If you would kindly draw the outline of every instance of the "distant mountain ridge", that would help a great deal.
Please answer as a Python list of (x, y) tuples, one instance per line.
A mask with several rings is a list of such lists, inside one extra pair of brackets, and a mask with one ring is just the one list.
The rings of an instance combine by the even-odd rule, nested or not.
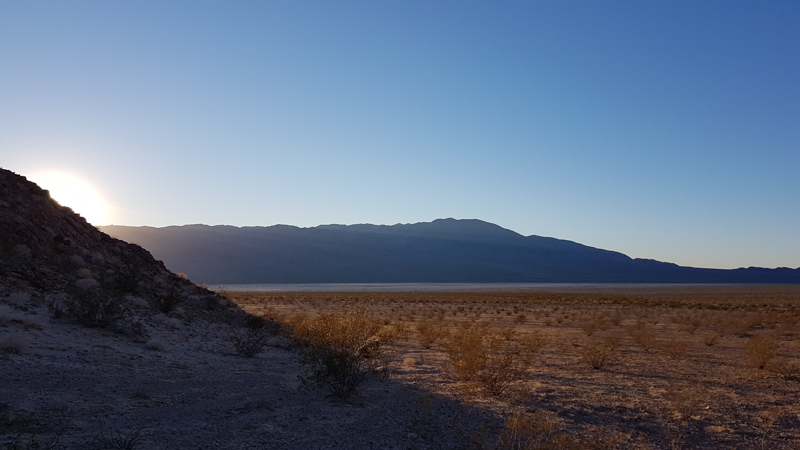
[(192, 281), (212, 284), (295, 283), (487, 282), (630, 283), (800, 283), (800, 269), (743, 268), (731, 270), (691, 268), (653, 260), (633, 259), (621, 253), (587, 246), (575, 242), (540, 236), (525, 236), (491, 223), (475, 219), (450, 219), (410, 224), (384, 225), (324, 225), (308, 228), (283, 225), (248, 227), (190, 225), (159, 228), (147, 227), (107, 226), (99, 228), (113, 237), (143, 246), (173, 271), (186, 273)]

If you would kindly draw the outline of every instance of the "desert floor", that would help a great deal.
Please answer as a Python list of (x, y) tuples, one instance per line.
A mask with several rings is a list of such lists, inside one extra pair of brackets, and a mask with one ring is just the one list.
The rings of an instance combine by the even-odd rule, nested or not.
[[(250, 358), (237, 354), (230, 338), (247, 332), (243, 315), (237, 308), (197, 314), (183, 305), (161, 314), (145, 302), (130, 299), (131, 317), (147, 327), (146, 339), (50, 319), (46, 297), (12, 292), (0, 300), (0, 448), (260, 449), (265, 448), (417, 449), (460, 448), (747, 448), (800, 449), (800, 286), (743, 286), (601, 287), (565, 288), (560, 292), (449, 292), (223, 293), (246, 311), (282, 323), (283, 333), (270, 336), (263, 351)], [(345, 402), (320, 389), (301, 386), (298, 375), (305, 373), (291, 338), (292, 325), (326, 310), (347, 311), (362, 307), (385, 327), (385, 376), (372, 378)], [(447, 351), (466, 326), (505, 333), (507, 343), (534, 337), (543, 345), (500, 395), (492, 395), (480, 384), (459, 379)]]
[[(699, 286), (601, 286), (564, 288), (565, 292), (497, 292), (225, 293), (229, 298), (250, 313), (289, 323), (322, 310), (341, 310), (368, 304), (369, 312), (396, 330), (389, 352), (394, 363), (389, 380), (482, 412), (477, 422), (454, 422), (467, 443), (481, 441), (486, 445), (495, 443), (508, 418), (521, 413), (530, 418), (530, 426), (549, 436), (538, 440), (542, 446), (559, 447), (559, 440), (581, 446), (641, 448), (800, 448), (800, 327), (800, 286)], [(488, 394), (478, 386), (458, 380), (446, 352), (450, 335), (467, 321), (498, 329), (512, 327), (518, 337), (536, 333), (544, 343), (526, 372), (499, 395)], [(429, 348), (424, 348), (418, 328), (423, 322), (445, 331)], [(600, 353), (608, 357), (598, 363), (593, 357)], [(425, 433), (415, 434), (424, 444)]]

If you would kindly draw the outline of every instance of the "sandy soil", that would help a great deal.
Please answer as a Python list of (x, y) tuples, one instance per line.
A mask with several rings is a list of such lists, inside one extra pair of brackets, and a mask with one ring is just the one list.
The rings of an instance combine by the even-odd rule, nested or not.
[[(617, 438), (621, 448), (800, 448), (800, 341), (800, 286), (681, 286), (575, 286), (567, 292), (477, 292), (245, 293), (227, 294), (247, 311), (286, 320), (297, 314), (313, 314), (318, 310), (370, 304), (373, 312), (388, 321), (407, 324), (411, 331), (395, 349), (400, 359), (410, 358), (421, 364), (411, 370), (401, 370), (395, 379), (407, 384), (411, 372), (428, 391), (509, 417), (516, 411), (551, 413), (562, 432), (583, 437), (599, 431)], [(526, 375), (500, 397), (486, 397), (455, 380), (442, 341), (427, 350), (421, 347), (413, 330), (417, 323), (428, 320), (450, 329), (463, 321), (477, 321), (493, 326), (510, 325), (522, 333), (535, 331), (544, 336), (547, 343)], [(777, 353), (761, 370), (749, 359), (745, 347), (758, 335), (774, 338)], [(589, 366), (582, 353), (608, 341), (617, 342), (613, 360), (599, 371)]]
[[(348, 402), (341, 402), (320, 389), (300, 388), (298, 377), (302, 368), (288, 338), (275, 334), (264, 351), (252, 359), (237, 355), (227, 338), (243, 330), (231, 308), (209, 318), (178, 309), (165, 316), (139, 311), (148, 331), (147, 340), (51, 319), (43, 302), (19, 293), (0, 298), (0, 342), (14, 344), (0, 352), (0, 443), (12, 448), (299, 448), (462, 448), (493, 447), (507, 419), (516, 412), (543, 412), (556, 433), (588, 439), (597, 434), (597, 448), (800, 448), (800, 408), (798, 394), (800, 287), (771, 286), (710, 288), (688, 286), (658, 289), (630, 288), (587, 292), (227, 293), (228, 297), (251, 313), (288, 321), (295, 315), (368, 304), (375, 315), (404, 330), (388, 349), (392, 368), (387, 379), (373, 379)], [(441, 340), (427, 350), (420, 345), (414, 327), (426, 319), (448, 329), (468, 320), (515, 326), (522, 333), (539, 332), (547, 342), (526, 375), (500, 396), (493, 397), (460, 382), (453, 374)], [(763, 334), (776, 337), (779, 353), (764, 370), (751, 365), (744, 350), (746, 343)], [(608, 339), (619, 340), (613, 362), (597, 371), (584, 362), (581, 351)], [(644, 327), (651, 341), (636, 338), (635, 327)], [(711, 345), (705, 345), (711, 335), (719, 335)]]
[(236, 355), (227, 338), (241, 330), (232, 325), (206, 320), (187, 320), (180, 311), (169, 315), (169, 320), (148, 320), (148, 342), (135, 342), (131, 337), (112, 332), (48, 320), (46, 308), (25, 306), (0, 297), (0, 342), (7, 336), (26, 336), (27, 342), (18, 354), (0, 351), (0, 448), (139, 448), (143, 449), (384, 448), (450, 448), (460, 442), (458, 423), (493, 423), (500, 420), (496, 412), (426, 391), (424, 367), (415, 368), (416, 375), (372, 381), (348, 402), (340, 402), (317, 389), (300, 387), (298, 378), (301, 368), (287, 338), (274, 335), (265, 350), (252, 359)]

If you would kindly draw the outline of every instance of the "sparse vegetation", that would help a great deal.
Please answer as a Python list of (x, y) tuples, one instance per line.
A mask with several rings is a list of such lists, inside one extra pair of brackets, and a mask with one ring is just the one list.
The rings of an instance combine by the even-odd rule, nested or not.
[(155, 308), (165, 314), (171, 312), (177, 305), (183, 301), (183, 299), (179, 293), (174, 289), (168, 289), (155, 296), (154, 296), (152, 301)]
[(436, 322), (429, 320), (424, 320), (416, 324), (416, 328), (419, 338), (420, 344), (427, 349), (429, 349), (437, 342), (447, 336), (447, 330), (441, 322)]
[(107, 328), (114, 328), (125, 319), (127, 309), (119, 299), (111, 297), (108, 293), (97, 287), (85, 289), (80, 288), (71, 290), (68, 295), (55, 296), (50, 302), (48, 307), (54, 319), (65, 319), (72, 320), (86, 327)]
[(128, 450), (132, 450), (138, 447), (141, 441), (140, 434), (143, 428), (141, 425), (128, 430), (111, 430), (101, 433), (97, 440), (103, 448), (109, 449)]
[(593, 342), (582, 347), (579, 351), (580, 355), (585, 363), (594, 370), (601, 370), (606, 368), (610, 365), (615, 362), (618, 354), (619, 339), (607, 338), (600, 342)]
[(507, 327), (495, 329), (469, 324), (455, 330), (446, 346), (446, 350), (458, 378), (467, 383), (476, 383), (491, 395), (501, 395), (512, 383), (522, 380), (533, 361), (534, 357), (542, 347), (542, 338), (536, 333), (517, 338), (513, 328)]
[[(389, 348), (397, 357), (399, 369), (390, 376), (423, 380), (472, 406), (477, 391), (494, 397), (486, 400), (509, 414), (505, 429), (468, 426), (462, 430), (463, 444), (472, 448), (663, 448), (696, 447), (712, 448), (762, 433), (758, 414), (777, 402), (791, 403), (796, 387), (800, 347), (794, 339), (796, 323), (794, 313), (800, 306), (797, 295), (721, 295), (709, 290), (708, 294), (609, 295), (564, 293), (319, 293), (246, 294), (228, 293), (245, 309), (259, 315), (263, 310), (296, 326), (332, 312), (343, 314), (369, 301), (371, 318), (383, 328), (375, 336), (392, 336), (392, 343), (378, 337), (382, 349)], [(741, 357), (759, 336), (773, 336), (781, 351), (766, 360), (758, 385), (753, 384), (751, 376), (742, 376), (743, 368), (763, 366)], [(792, 443), (800, 441), (800, 432), (791, 431), (796, 422), (783, 419), (773, 422)], [(539, 356), (522, 365), (510, 362), (526, 354)], [(765, 441), (777, 442), (778, 433), (766, 433)], [(524, 350), (526, 337), (530, 337), (530, 351)], [(435, 435), (420, 430), (420, 439)], [(649, 431), (640, 434), (630, 423)], [(792, 406), (794, 418), (800, 411)], [(732, 422), (751, 425), (729, 426)]]
[(764, 369), (771, 360), (777, 356), (779, 347), (778, 342), (775, 336), (771, 335), (759, 335), (752, 338), (744, 345), (744, 351), (748, 361), (754, 367), (760, 369)]
[(230, 337), (229, 340), (239, 355), (252, 358), (262, 351), (267, 344), (269, 336), (263, 329), (252, 329), (243, 330)]
[(362, 384), (383, 365), (381, 342), (379, 336), (382, 326), (381, 322), (371, 317), (367, 309), (362, 306), (348, 311), (321, 311), (314, 317), (301, 319), (294, 323), (293, 337), (299, 348), (302, 362), (309, 370), (301, 379), (304, 384), (324, 387), (339, 398), (346, 399)]

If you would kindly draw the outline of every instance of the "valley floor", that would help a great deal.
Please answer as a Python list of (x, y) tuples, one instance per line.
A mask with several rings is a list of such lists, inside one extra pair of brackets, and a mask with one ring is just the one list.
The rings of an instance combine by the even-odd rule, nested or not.
[[(800, 286), (683, 286), (574, 286), (561, 292), (366, 292), (226, 293), (230, 298), (248, 312), (289, 322), (318, 311), (368, 305), (372, 314), (399, 330), (392, 349), (397, 369), (391, 379), (474, 408), (489, 410), (498, 422), (460, 424), (466, 430), (503, 428), (504, 420), (520, 413), (566, 435), (596, 440), (599, 448), (800, 448), (800, 326)], [(447, 335), (441, 336), (428, 350), (421, 345), (423, 322), (453, 334), (467, 323), (478, 324), (494, 329), (513, 328), (518, 336), (539, 335), (545, 344), (524, 375), (496, 397), (458, 379), (447, 353)], [(609, 352), (608, 359), (595, 369), (591, 360), (599, 352)], [(486, 443), (497, 439), (497, 430), (485, 434)]]
[[(43, 302), (21, 305), (21, 295), (0, 298), (0, 342), (13, 335), (25, 342), (0, 352), (0, 444), (10, 448), (139, 448), (143, 449), (378, 448), (494, 448), (510, 417), (526, 418), (531, 441), (556, 447), (576, 441), (599, 448), (800, 448), (800, 286), (728, 286), (721, 288), (683, 286), (659, 289), (634, 287), (575, 292), (448, 292), (274, 293), (232, 292), (224, 293), (245, 311), (286, 323), (327, 310), (344, 310), (362, 305), (394, 331), (387, 348), (390, 361), (387, 379), (369, 381), (349, 402), (339, 401), (319, 389), (299, 387), (302, 368), (287, 336), (273, 335), (264, 351), (251, 358), (237, 355), (229, 339), (242, 329), (234, 319), (209, 320), (180, 309), (159, 317), (141, 311), (150, 333), (145, 343), (114, 332), (51, 321)], [(495, 329), (512, 326), (516, 333), (508, 339), (538, 335), (545, 343), (524, 374), (497, 397), (457, 378), (447, 353), (448, 338), (467, 322)], [(433, 324), (442, 332), (429, 348), (421, 345), (420, 323)], [(595, 370), (588, 358), (593, 353), (609, 350), (609, 359)], [(760, 368), (756, 356), (772, 350), (777, 351)], [(754, 340), (762, 344), (761, 352), (751, 352)]]

